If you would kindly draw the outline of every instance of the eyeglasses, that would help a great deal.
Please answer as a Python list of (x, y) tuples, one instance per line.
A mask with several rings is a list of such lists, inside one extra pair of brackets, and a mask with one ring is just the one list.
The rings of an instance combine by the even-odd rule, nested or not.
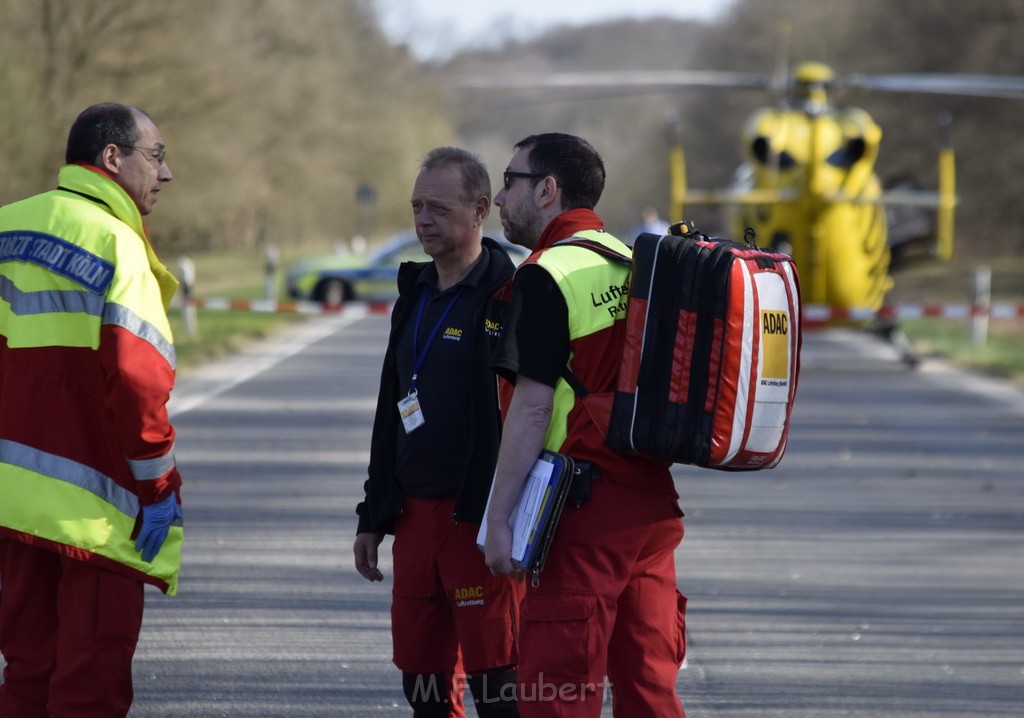
[(520, 178), (537, 179), (549, 176), (544, 174), (531, 173), (511, 171), (505, 171), (503, 174), (503, 186), (505, 191), (509, 191), (513, 179)]
[(146, 154), (147, 160), (154, 161), (156, 162), (157, 166), (163, 165), (166, 159), (166, 148), (162, 147), (149, 147), (122, 145), (117, 145), (123, 149), (142, 150), (152, 154)]

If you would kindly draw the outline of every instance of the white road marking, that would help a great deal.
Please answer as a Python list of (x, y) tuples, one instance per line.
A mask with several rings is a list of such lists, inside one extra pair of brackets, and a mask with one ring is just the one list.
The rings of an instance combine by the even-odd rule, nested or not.
[(305, 323), (281, 335), (258, 343), (234, 356), (213, 362), (184, 377), (177, 383), (168, 406), (168, 412), (171, 417), (179, 416), (200, 406), (217, 396), (247, 382), (286, 359), (299, 353), (309, 346), (341, 329), (367, 316), (367, 310), (355, 310)]

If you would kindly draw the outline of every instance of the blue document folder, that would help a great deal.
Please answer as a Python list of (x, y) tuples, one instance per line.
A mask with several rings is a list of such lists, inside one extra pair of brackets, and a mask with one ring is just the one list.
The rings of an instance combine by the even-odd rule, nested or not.
[[(523, 485), (518, 502), (510, 518), (510, 526), (512, 530), (512, 545), (511, 558), (513, 566), (518, 570), (532, 572), (536, 576), (542, 569), (564, 506), (574, 472), (574, 465), (572, 459), (556, 452), (544, 450), (533, 466)], [(482, 549), (486, 539), (486, 520), (482, 523), (476, 542)]]

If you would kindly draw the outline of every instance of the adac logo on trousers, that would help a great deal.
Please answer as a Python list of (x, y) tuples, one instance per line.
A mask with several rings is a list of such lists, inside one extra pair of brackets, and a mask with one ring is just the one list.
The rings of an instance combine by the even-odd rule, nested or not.
[(467, 606), (484, 605), (484, 588), (480, 585), (470, 587), (460, 588), (454, 589), (453, 596), (457, 606), (462, 607)]

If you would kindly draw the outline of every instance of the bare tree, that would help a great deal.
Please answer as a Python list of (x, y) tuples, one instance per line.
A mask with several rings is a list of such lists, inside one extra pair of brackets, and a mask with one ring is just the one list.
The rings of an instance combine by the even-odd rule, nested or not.
[(0, 173), (0, 203), (52, 186), (69, 124), (79, 110), (97, 101), (116, 100), (143, 107), (157, 120), (169, 144), (169, 157), (176, 179), (149, 227), (156, 244), (163, 248), (253, 246), (267, 239), (286, 244), (349, 236), (361, 228), (356, 192), (364, 184), (376, 187), (378, 227), (383, 231), (408, 223), (408, 191), (420, 157), (431, 145), (452, 140), (452, 130), (432, 82), (405, 50), (389, 45), (368, 5), (360, 0), (178, 0), (174, 3), (138, 3), (131, 0), (0, 0), (0, 97), (14, 98), (0, 115), (0, 148), (10, 172)]

